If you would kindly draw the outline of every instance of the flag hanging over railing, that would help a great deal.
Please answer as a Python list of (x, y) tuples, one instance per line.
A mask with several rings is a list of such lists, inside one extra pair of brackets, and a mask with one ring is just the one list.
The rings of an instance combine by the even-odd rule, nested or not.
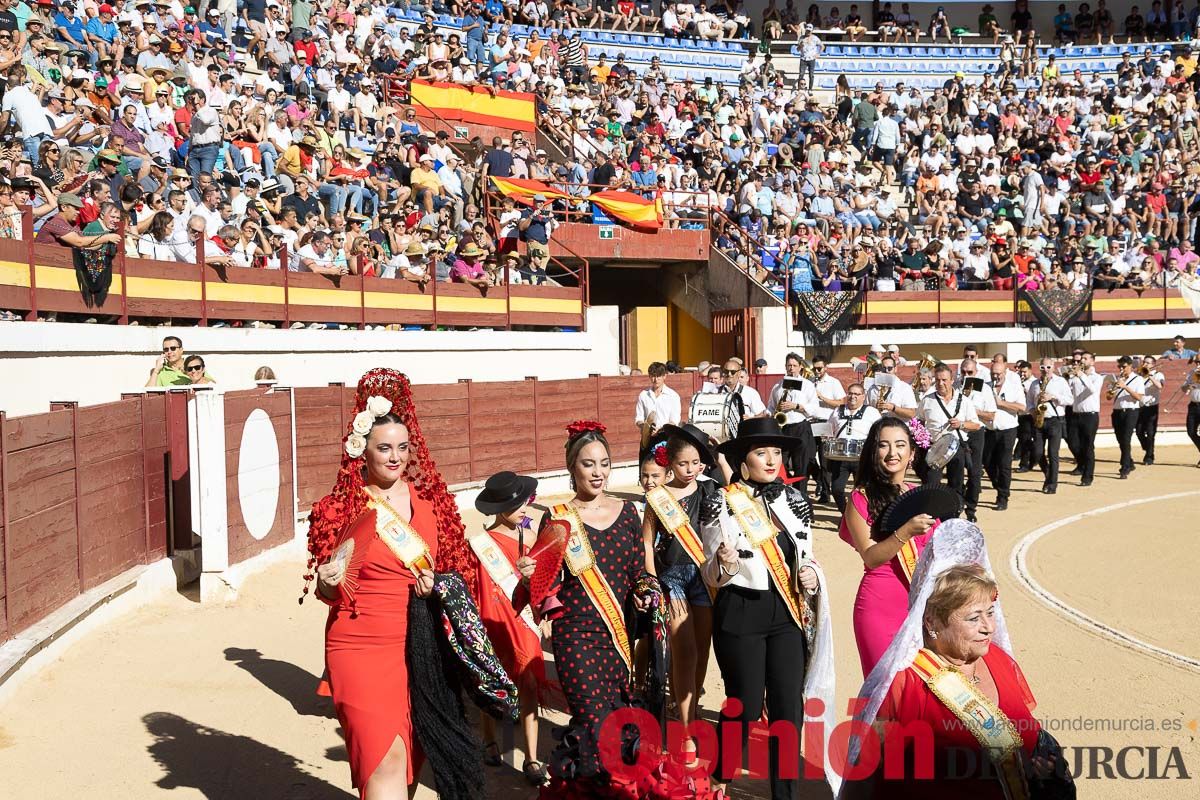
[[(663, 227), (663, 210), (661, 197), (647, 198), (630, 192), (606, 190), (592, 194), (585, 199), (597, 206), (609, 216), (628, 225), (642, 229), (657, 230)], [(531, 205), (533, 196), (540, 194), (549, 199), (565, 199), (574, 201), (580, 199), (540, 181), (523, 179), (491, 177), (492, 181), (498, 191), (524, 205)]]
[(533, 95), (528, 93), (499, 90), (492, 91), (485, 87), (413, 80), (410, 89), (414, 107), (418, 117), (427, 116), (427, 110), (450, 122), (460, 121), (512, 130), (531, 132), (536, 129), (536, 115)]

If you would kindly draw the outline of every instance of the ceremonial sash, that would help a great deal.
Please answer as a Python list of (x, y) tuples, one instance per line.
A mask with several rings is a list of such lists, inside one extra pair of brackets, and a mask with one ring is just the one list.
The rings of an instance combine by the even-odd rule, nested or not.
[[(490, 534), (483, 532), (469, 538), (468, 542), (491, 579), (500, 589), (511, 606), (513, 592), (519, 583), (519, 578), (502, 551)], [(531, 609), (527, 603), (518, 617), (540, 638), (540, 629), (533, 618)]]
[(741, 484), (735, 483), (725, 488), (726, 500), (730, 511), (743, 534), (754, 548), (758, 550), (763, 557), (773, 581), (795, 622), (802, 628), (807, 628), (809, 621), (809, 609), (794, 589), (792, 580), (784, 561), (783, 554), (776, 540), (777, 531), (760, 506)]
[(1003, 712), (959, 671), (930, 649), (921, 649), (912, 663), (913, 670), (926, 684), (932, 693), (942, 702), (971, 733), (985, 750), (997, 769), (997, 774), (1008, 800), (1028, 800), (1030, 795), (1025, 779), (1021, 755), (1022, 741), (1016, 728)]
[[(675, 496), (664, 486), (658, 486), (646, 494), (647, 505), (652, 509), (665, 529), (674, 536), (697, 567), (701, 567), (705, 560), (702, 542), (692, 525), (689, 517)], [(706, 584), (711, 600), (715, 595), (715, 590)]]
[(584, 525), (575, 508), (569, 505), (554, 505), (551, 510), (552, 518), (565, 521), (571, 527), (571, 533), (567, 540), (564, 559), (571, 574), (579, 578), (591, 602), (598, 612), (609, 631), (615, 645), (628, 670), (632, 669), (631, 647), (623, 616), (623, 608), (603, 574), (598, 568)]
[(419, 570), (433, 570), (434, 566), (427, 544), (418, 532), (406, 521), (402, 519), (397, 511), (381, 497), (377, 496), (368, 490), (368, 494), (371, 498), (367, 505), (376, 511), (376, 529), (380, 538), (392, 553), (409, 569), (415, 573)]
[(916, 544), (912, 539), (903, 543), (896, 556), (899, 565), (903, 574), (903, 581), (906, 588), (910, 586), (913, 573), (919, 559), (919, 553)]

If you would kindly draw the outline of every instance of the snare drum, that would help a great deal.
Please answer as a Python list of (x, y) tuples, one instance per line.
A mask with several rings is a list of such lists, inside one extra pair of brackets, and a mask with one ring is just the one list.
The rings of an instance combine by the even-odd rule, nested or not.
[(822, 449), (824, 458), (831, 461), (858, 462), (865, 440), (851, 439), (831, 439), (824, 440)]
[(736, 437), (737, 429), (743, 414), (742, 400), (740, 395), (732, 393), (698, 393), (693, 396), (690, 406), (688, 421), (700, 429), (718, 443), (722, 443)]

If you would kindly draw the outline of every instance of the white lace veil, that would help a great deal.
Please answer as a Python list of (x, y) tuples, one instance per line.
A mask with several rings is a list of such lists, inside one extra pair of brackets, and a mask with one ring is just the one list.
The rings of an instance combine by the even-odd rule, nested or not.
[[(873, 724), (883, 700), (890, 689), (896, 675), (909, 667), (924, 644), (923, 618), (927, 602), (938, 577), (949, 568), (965, 564), (977, 564), (992, 574), (984, 538), (979, 526), (961, 519), (952, 519), (941, 524), (924, 549), (914, 572), (909, 593), (909, 613), (890, 645), (866, 679), (858, 695), (859, 702), (866, 701), (855, 718), (869, 726)], [(999, 598), (994, 605), (995, 613), (993, 643), (1011, 655), (1012, 647)], [(861, 743), (857, 736), (850, 739), (850, 762), (857, 760)]]

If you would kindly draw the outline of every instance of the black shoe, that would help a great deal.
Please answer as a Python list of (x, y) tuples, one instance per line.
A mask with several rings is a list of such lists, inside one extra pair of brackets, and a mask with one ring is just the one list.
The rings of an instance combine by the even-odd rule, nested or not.
[(539, 787), (545, 784), (548, 779), (546, 768), (541, 762), (531, 761), (525, 764), (523, 768), (524, 777), (531, 786)]
[(1002, 498), (997, 500), (994, 507), (996, 511), (1003, 511), (1007, 510), (1008, 506), (1008, 502), (1007, 498)]
[(967, 512), (966, 519), (968, 522), (975, 523), (977, 522), (977, 517), (975, 512)]
[(1032, 467), (1019, 467), (1014, 471), (1019, 474), (1026, 473), (1032, 471)]
[(1085, 478), (1081, 480), (1080, 485), (1084, 487), (1091, 486), (1094, 480)]
[(1143, 458), (1142, 463), (1144, 465), (1154, 465), (1154, 456), (1147, 456)]
[(818, 496), (817, 501), (818, 504), (826, 504), (830, 502), (830, 494), (823, 493)]
[(1128, 468), (1127, 472), (1132, 472), (1136, 470), (1136, 465), (1131, 464)]
[(1126, 470), (1121, 470), (1119, 473), (1119, 479), (1123, 480), (1128, 478), (1129, 474), (1130, 473)]
[(1043, 486), (1041, 491), (1045, 494), (1049, 494), (1051, 495), (1056, 494), (1056, 487), (1052, 486)]
[(1067, 474), (1074, 476), (1078, 476), (1083, 474), (1082, 467), (1076, 467)]
[(484, 764), (493, 767), (499, 767), (503, 764), (498, 743), (493, 741), (486, 743), (484, 753)]

